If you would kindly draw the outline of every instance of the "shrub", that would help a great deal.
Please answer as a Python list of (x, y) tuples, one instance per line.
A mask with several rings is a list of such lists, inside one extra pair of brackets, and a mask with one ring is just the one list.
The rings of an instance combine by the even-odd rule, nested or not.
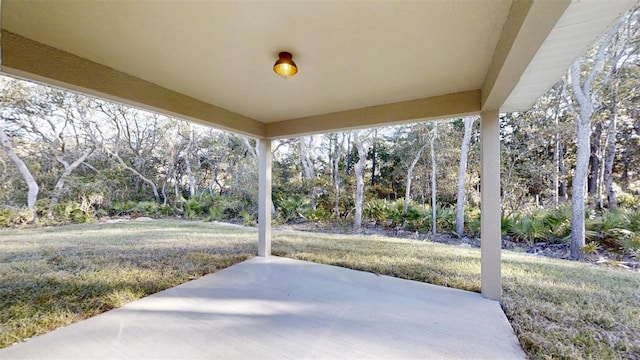
[(156, 202), (150, 201), (140, 201), (142, 202), (138, 202), (134, 209), (134, 210), (138, 212), (141, 216), (156, 217), (161, 214), (160, 213), (160, 206), (161, 205)]
[(375, 199), (368, 202), (367, 203), (363, 210), (363, 215), (367, 218), (373, 221), (378, 225), (384, 225), (389, 217), (389, 206), (387, 201), (382, 199)]
[(583, 246), (581, 250), (586, 254), (596, 254), (600, 247), (600, 246), (597, 242), (593, 241), (592, 241)]
[(110, 216), (119, 216), (131, 214), (131, 212), (137, 207), (137, 202), (129, 200), (125, 201), (115, 201), (111, 203), (107, 210)]
[(436, 221), (438, 230), (443, 231), (455, 231), (456, 215), (456, 211), (455, 206), (447, 206), (445, 207), (436, 207)]
[(407, 212), (402, 216), (402, 212), (404, 208), (404, 204), (402, 202), (398, 202), (391, 213), (390, 213), (394, 227), (400, 225), (405, 229), (410, 231), (419, 230), (425, 230), (430, 228), (431, 210), (426, 210), (412, 203), (407, 209)]
[(572, 211), (570, 205), (564, 205), (558, 208), (550, 210), (544, 218), (544, 223), (547, 228), (548, 233), (547, 238), (550, 242), (567, 242), (570, 240), (571, 228), (571, 217)]
[(26, 225), (34, 221), (34, 213), (25, 207), (21, 208), (11, 208), (7, 207), (7, 208), (0, 209), (0, 227), (8, 227), (21, 226)]
[(242, 217), (244, 226), (250, 226), (252, 227), (257, 225), (257, 221), (256, 214), (250, 213), (248, 211), (244, 210), (240, 212), (240, 216)]
[(289, 196), (277, 198), (274, 205), (279, 212), (281, 217), (284, 222), (288, 222), (297, 219), (302, 218), (302, 216), (306, 211), (310, 209), (309, 204), (309, 200), (306, 196), (294, 195)]
[(481, 221), (480, 214), (480, 209), (477, 207), (471, 207), (469, 206), (465, 208), (465, 233), (471, 236), (480, 236)]
[(617, 195), (617, 201), (619, 206), (623, 208), (637, 208), (640, 204), (640, 198), (628, 193), (622, 192)]
[(190, 198), (185, 204), (184, 209), (184, 217), (187, 219), (194, 219), (199, 218), (206, 214), (207, 208), (204, 208), (202, 204), (198, 200), (194, 198)]
[(328, 220), (331, 216), (331, 215), (330, 211), (329, 211), (323, 207), (317, 206), (316, 209), (306, 209), (303, 215), (307, 219), (311, 221), (316, 221), (320, 222)]
[(72, 201), (68, 201), (54, 206), (52, 213), (55, 221), (66, 223), (93, 223), (96, 219), (96, 213), (90, 202), (84, 199), (80, 203)]

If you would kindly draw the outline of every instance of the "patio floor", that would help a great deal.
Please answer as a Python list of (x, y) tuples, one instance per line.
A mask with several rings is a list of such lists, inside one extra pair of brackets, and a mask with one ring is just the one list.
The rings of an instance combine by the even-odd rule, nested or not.
[(152, 359), (167, 358), (210, 359), (215, 358), (236, 359), (373, 358), (396, 359), (456, 358), (525, 359), (524, 354), (498, 302), (482, 298), (480, 294), (336, 267), (278, 257), (254, 258), (221, 271), (153, 295), (100, 315), (16, 345), (0, 350), (0, 359), (74, 359)]

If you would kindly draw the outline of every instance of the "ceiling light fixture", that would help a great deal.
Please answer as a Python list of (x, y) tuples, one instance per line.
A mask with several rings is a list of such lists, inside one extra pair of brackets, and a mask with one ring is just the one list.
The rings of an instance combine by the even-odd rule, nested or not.
[(279, 52), (279, 58), (274, 65), (273, 69), (275, 73), (285, 78), (291, 77), (297, 73), (298, 69), (295, 63), (292, 59), (292, 54), (288, 52)]

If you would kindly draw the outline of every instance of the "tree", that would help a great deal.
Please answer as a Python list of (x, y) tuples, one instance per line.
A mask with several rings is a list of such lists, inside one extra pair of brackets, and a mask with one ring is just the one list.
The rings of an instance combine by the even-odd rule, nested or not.
[(3, 125), (0, 122), (0, 143), (5, 150), (8, 156), (12, 161), (27, 184), (28, 188), (27, 201), (27, 208), (33, 212), (35, 220), (36, 212), (36, 208), (35, 208), (39, 187), (35, 179), (22, 159), (16, 154), (8, 137), (5, 132)]
[(407, 169), (406, 177), (405, 182), (405, 192), (403, 208), (403, 214), (407, 213), (409, 205), (411, 201), (411, 189), (413, 174), (414, 169), (421, 157), (423, 152), (430, 143), (424, 143), (415, 153), (412, 160)]
[(355, 176), (356, 180), (355, 201), (354, 224), (354, 229), (360, 229), (362, 225), (362, 215), (364, 191), (364, 181), (363, 177), (365, 165), (366, 164), (367, 152), (361, 138), (361, 135), (358, 130), (353, 130), (352, 135), (354, 144), (357, 150), (358, 160), (354, 167)]
[(466, 200), (466, 184), (467, 162), (473, 126), (477, 116), (471, 116), (463, 118), (464, 130), (461, 147), (458, 176), (457, 186), (456, 209), (456, 233), (461, 237), (464, 233), (464, 208)]
[[(347, 137), (345, 133), (335, 133), (330, 135), (330, 144), (333, 143), (333, 146), (330, 145), (330, 150), (332, 154), (331, 158), (332, 170), (332, 180), (334, 195), (334, 213), (337, 220), (340, 216), (340, 191), (341, 179), (339, 169), (344, 147), (344, 143), (346, 138)], [(340, 140), (337, 139), (340, 137)]]
[(315, 191), (313, 182), (315, 178), (315, 165), (311, 157), (311, 153), (314, 141), (314, 136), (303, 136), (298, 138), (299, 152), (300, 163), (302, 167), (303, 180), (308, 191), (309, 202), (312, 209), (316, 209), (315, 198)]
[[(156, 158), (152, 156), (154, 151), (162, 151), (160, 145), (162, 138), (161, 131), (157, 131), (160, 119), (159, 115), (139, 111), (119, 105), (102, 103), (98, 107), (108, 118), (111, 122), (112, 127), (109, 132), (95, 129), (100, 138), (92, 134), (94, 142), (101, 144), (102, 150), (110, 156), (115, 162), (134, 175), (144, 183), (151, 187), (154, 198), (157, 203), (162, 203), (155, 180), (150, 176), (143, 174), (147, 170), (157, 170), (152, 163)], [(122, 152), (127, 153), (127, 162), (123, 157)]]
[[(603, 175), (603, 180), (607, 197), (608, 209), (614, 209), (618, 207), (616, 193), (613, 185), (613, 169), (616, 152), (616, 148), (621, 97), (619, 92), (620, 84), (623, 80), (625, 74), (624, 69), (633, 59), (637, 59), (638, 50), (640, 50), (640, 40), (639, 35), (640, 31), (640, 7), (636, 6), (629, 14), (626, 21), (612, 41), (613, 54), (609, 71), (610, 77), (610, 118), (607, 127), (607, 134), (605, 148)], [(633, 92), (628, 92), (626, 96), (633, 96)]]
[(437, 125), (438, 125), (437, 121), (434, 121), (432, 130), (430, 134), (429, 145), (430, 143), (431, 170), (431, 195), (432, 229), (432, 235), (435, 237), (437, 233), (437, 188), (436, 184), (437, 170), (437, 164), (435, 150), (435, 142), (438, 136)]
[(188, 140), (185, 149), (183, 157), (185, 164), (185, 168), (187, 173), (189, 184), (189, 189), (190, 197), (195, 197), (197, 190), (197, 186), (195, 178), (193, 174), (190, 158), (192, 154), (194, 143), (194, 132), (192, 124), (185, 122), (188, 129)]
[(585, 244), (585, 193), (584, 188), (588, 173), (588, 167), (591, 147), (590, 143), (591, 127), (591, 119), (598, 105), (594, 103), (594, 97), (593, 88), (596, 77), (602, 70), (609, 45), (614, 36), (624, 22), (624, 18), (622, 16), (608, 32), (598, 46), (594, 56), (593, 65), (582, 81), (581, 73), (582, 67), (582, 59), (577, 60), (570, 69), (570, 83), (573, 97), (578, 105), (578, 109), (572, 108), (576, 118), (576, 138), (577, 150), (575, 171), (572, 183), (572, 222), (570, 255), (571, 259), (581, 259), (581, 249)]

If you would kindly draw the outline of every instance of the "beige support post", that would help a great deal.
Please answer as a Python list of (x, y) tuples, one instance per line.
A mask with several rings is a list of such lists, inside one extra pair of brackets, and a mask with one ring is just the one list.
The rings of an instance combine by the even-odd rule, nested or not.
[(481, 292), (484, 297), (500, 301), (502, 292), (501, 283), (501, 218), (500, 175), (500, 147), (498, 111), (489, 111), (481, 113)]
[(271, 139), (258, 139), (259, 182), (258, 221), (259, 233), (258, 256), (265, 257), (271, 255), (271, 210), (272, 164)]

